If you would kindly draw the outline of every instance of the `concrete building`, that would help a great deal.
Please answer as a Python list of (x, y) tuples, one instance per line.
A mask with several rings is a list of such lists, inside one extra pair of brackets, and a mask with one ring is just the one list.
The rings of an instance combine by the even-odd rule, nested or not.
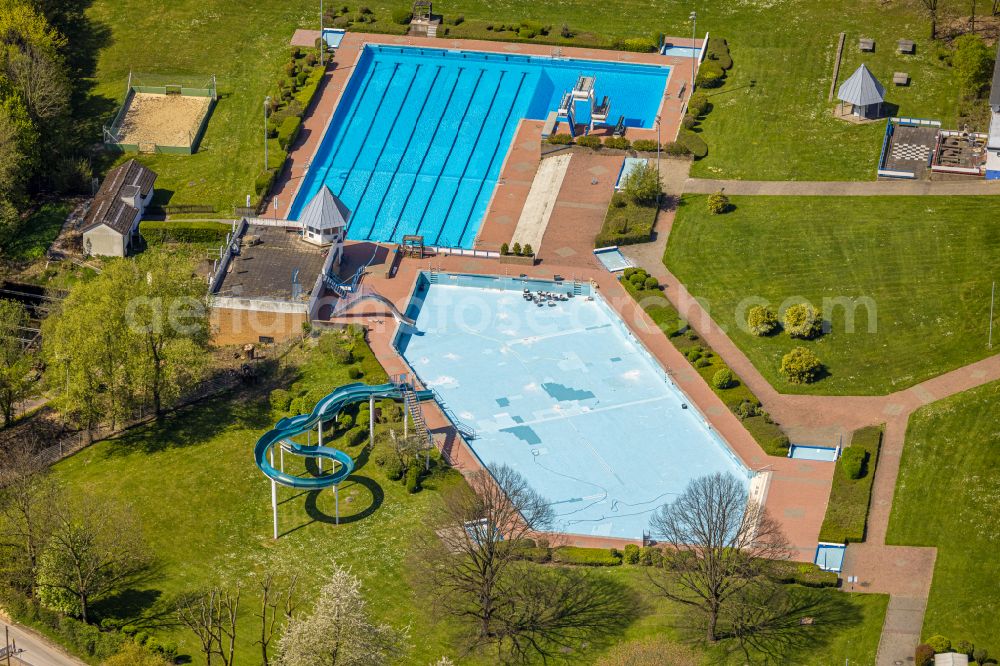
[(991, 122), (987, 142), (987, 152), (985, 178), (989, 180), (995, 180), (1000, 179), (1000, 43), (998, 43), (998, 57), (995, 66), (989, 102), (991, 110)]
[(153, 188), (157, 174), (134, 160), (129, 160), (109, 172), (90, 206), (83, 225), (83, 248), (86, 255), (123, 257), (127, 255), (138, 232), (138, 225), (153, 196)]

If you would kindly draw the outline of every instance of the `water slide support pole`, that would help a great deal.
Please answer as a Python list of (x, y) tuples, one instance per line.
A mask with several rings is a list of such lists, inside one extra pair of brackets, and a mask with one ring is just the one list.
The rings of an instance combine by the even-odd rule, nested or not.
[(369, 444), (372, 448), (374, 445), (374, 395), (371, 395), (369, 399)]
[[(278, 538), (278, 515), (276, 482), (272, 479), (271, 486), (271, 494), (273, 514), (273, 537), (276, 541)], [(269, 451), (270, 457), (270, 462), (273, 468), (274, 459), (273, 452), (273, 448)]]
[(339, 499), (338, 486), (334, 484), (333, 488), (335, 497), (335, 524), (339, 526)]
[[(323, 422), (321, 417), (318, 424), (318, 446), (323, 447)], [(318, 457), (316, 459), (319, 471), (322, 472), (323, 471), (322, 462), (322, 458)]]

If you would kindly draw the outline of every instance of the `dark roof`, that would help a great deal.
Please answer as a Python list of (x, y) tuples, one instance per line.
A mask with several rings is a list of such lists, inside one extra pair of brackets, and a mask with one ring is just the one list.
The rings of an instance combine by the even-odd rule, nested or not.
[(989, 103), (991, 107), (994, 111), (1000, 111), (1000, 40), (998, 42), (997, 60), (996, 58)]
[(84, 221), (83, 231), (85, 232), (102, 225), (106, 225), (122, 234), (127, 234), (138, 210), (131, 205), (122, 200), (123, 196), (131, 197), (137, 189), (143, 199), (149, 194), (157, 177), (156, 173), (138, 163), (133, 158), (109, 171), (94, 199)]

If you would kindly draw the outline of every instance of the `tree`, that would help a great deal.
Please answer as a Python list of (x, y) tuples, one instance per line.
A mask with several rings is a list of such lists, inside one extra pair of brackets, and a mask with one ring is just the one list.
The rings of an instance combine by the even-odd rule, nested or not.
[(35, 593), (39, 559), (50, 534), (50, 518), (54, 510), (56, 498), (56, 488), (46, 474), (47, 468), (35, 455), (35, 441), (22, 434), (5, 447), (4, 454), (0, 460), (0, 540), (0, 571), (7, 582), (30, 595)]
[(952, 59), (952, 63), (963, 93), (970, 96), (978, 96), (990, 81), (993, 68), (993, 54), (980, 36), (972, 34), (966, 34), (955, 40), (955, 52)]
[(363, 596), (359, 579), (344, 568), (335, 566), (331, 575), (322, 588), (312, 614), (303, 618), (292, 618), (280, 643), (279, 663), (283, 666), (375, 666), (397, 661), (404, 651), (409, 629), (398, 630), (386, 624), (376, 624), (369, 619), (366, 600)]
[(31, 395), (35, 386), (29, 375), (34, 360), (22, 340), (26, 335), (24, 329), (29, 323), (28, 313), (24, 306), (18, 302), (2, 299), (0, 303), (0, 409), (2, 413), (4, 426), (12, 422), (17, 403)]
[(39, 596), (44, 606), (80, 617), (85, 622), (89, 621), (90, 608), (93, 602), (116, 593), (141, 580), (151, 567), (153, 559), (144, 542), (140, 526), (129, 509), (95, 502), (93, 498), (81, 498), (78, 502), (63, 497), (54, 507), (51, 515), (52, 532), (40, 557), (38, 579)]
[(470, 474), (467, 486), (456, 487), (445, 495), (437, 533), (426, 537), (418, 549), (420, 579), (435, 600), (438, 610), (465, 625), (470, 650), (491, 646), (501, 660), (526, 661), (536, 656), (551, 657), (568, 647), (614, 631), (631, 616), (633, 605), (628, 592), (578, 569), (544, 568), (525, 562), (520, 555), (534, 533), (548, 529), (553, 518), (549, 503), (529, 486), (521, 475), (505, 465)]
[(789, 306), (784, 315), (784, 329), (792, 338), (811, 339), (819, 335), (823, 329), (822, 312), (807, 302)]
[(936, 37), (937, 15), (939, 0), (921, 0), (928, 13), (930, 20), (930, 39), (934, 40)]
[(126, 641), (119, 652), (103, 661), (100, 666), (170, 666), (173, 662), (167, 660), (161, 656), (154, 653), (132, 641)]
[(280, 603), (282, 610), (280, 614), (284, 616), (285, 622), (290, 621), (296, 606), (294, 596), (297, 578), (293, 577), (283, 592), (275, 589), (275, 581), (273, 575), (268, 573), (258, 583), (261, 593), (260, 611), (256, 615), (260, 620), (260, 637), (256, 643), (261, 646), (261, 666), (270, 666), (269, 647), (275, 634), (276, 623), (279, 617), (278, 607)]
[(637, 205), (651, 205), (657, 202), (661, 193), (661, 186), (656, 168), (648, 164), (640, 164), (628, 174), (623, 185), (623, 193), (628, 200)]
[(177, 618), (198, 637), (207, 665), (211, 665), (213, 656), (219, 656), (224, 666), (231, 666), (234, 662), (242, 593), (242, 587), (238, 582), (233, 593), (228, 589), (216, 587), (201, 593), (183, 596), (177, 606)]
[(650, 578), (662, 596), (701, 612), (706, 620), (706, 639), (714, 643), (720, 636), (718, 624), (721, 614), (742, 592), (770, 572), (771, 560), (787, 558), (788, 548), (780, 527), (759, 504), (747, 498), (747, 489), (732, 475), (718, 473), (694, 479), (675, 500), (662, 506), (650, 519), (651, 534), (673, 547), (663, 550), (663, 576)]
[(747, 325), (750, 332), (757, 336), (765, 336), (770, 335), (776, 331), (779, 325), (777, 316), (772, 309), (762, 306), (755, 306), (749, 310), (747, 317)]
[(783, 356), (779, 370), (787, 378), (790, 383), (797, 384), (811, 383), (819, 379), (823, 366), (821, 361), (815, 353), (804, 347), (796, 347)]

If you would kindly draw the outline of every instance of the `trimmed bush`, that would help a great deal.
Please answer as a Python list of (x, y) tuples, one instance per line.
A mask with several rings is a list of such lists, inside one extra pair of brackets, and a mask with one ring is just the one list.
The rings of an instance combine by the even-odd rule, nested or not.
[(701, 92), (697, 92), (690, 97), (688, 104), (688, 114), (689, 114), (697, 118), (703, 116), (709, 110), (709, 103), (707, 95)]
[(644, 152), (655, 152), (657, 149), (657, 143), (655, 140), (645, 139), (638, 139), (632, 143), (632, 148), (637, 151)]
[(663, 555), (661, 550), (653, 546), (645, 546), (640, 549), (640, 564), (644, 566), (661, 566), (663, 562)]
[(223, 244), (227, 235), (231, 230), (230, 226), (224, 223), (178, 220), (180, 221), (153, 221), (141, 222), (139, 228), (140, 233), (149, 246), (159, 245), (167, 242)]
[(275, 176), (274, 171), (270, 169), (259, 173), (255, 180), (254, 185), (255, 194), (259, 197), (264, 196), (270, 189), (273, 183)]
[(989, 659), (989, 653), (986, 648), (976, 648), (973, 653), (973, 657), (976, 663), (981, 665), (985, 665)]
[(529, 257), (534, 256), (534, 250), (530, 244), (525, 244), (522, 249), (523, 256)]
[(349, 378), (354, 380), (359, 379), (363, 376), (363, 372), (359, 366), (351, 366), (348, 370), (348, 374)]
[(747, 317), (747, 325), (750, 332), (757, 336), (767, 336), (772, 334), (777, 330), (779, 325), (776, 313), (769, 308), (762, 306), (755, 306), (749, 310)]
[(719, 63), (713, 60), (705, 60), (699, 68), (696, 80), (696, 86), (702, 88), (715, 88), (719, 87), (723, 84), (725, 76), (725, 72)]
[(659, 284), (657, 278), (653, 276), (648, 276), (643, 282), (643, 288), (647, 290), (653, 290), (658, 288)]
[(513, 255), (518, 256), (522, 256), (522, 252), (523, 252), (522, 248), (519, 242), (515, 242), (512, 249)]
[(796, 347), (783, 356), (780, 367), (780, 372), (790, 383), (797, 384), (812, 383), (818, 379), (823, 366), (820, 360), (815, 353), (805, 347)]
[(606, 148), (618, 150), (628, 150), (631, 145), (629, 139), (622, 137), (610, 137), (604, 140), (604, 145)]
[(415, 494), (421, 490), (420, 479), (420, 469), (415, 465), (407, 469), (406, 478), (406, 488), (408, 493)]
[(789, 561), (775, 561), (772, 573), (773, 578), (778, 582), (789, 584), (797, 584), (813, 588), (836, 587), (838, 583), (838, 574), (834, 572), (824, 571), (815, 564)]
[(555, 549), (552, 553), (552, 561), (558, 563), (585, 566), (619, 566), (622, 562), (622, 555), (613, 549), (584, 548), (580, 547), (565, 546)]
[(401, 462), (396, 457), (391, 457), (385, 461), (384, 468), (387, 478), (392, 481), (399, 481), (403, 476), (405, 470)]
[(279, 127), (277, 137), (279, 145), (283, 150), (287, 150), (297, 137), (301, 124), (301, 119), (296, 116), (291, 116), (284, 119)]
[(537, 34), (537, 31), (531, 28), (523, 27), (518, 30), (518, 37), (521, 39), (529, 40), (534, 38)]
[(930, 666), (934, 661), (934, 651), (932, 647), (925, 643), (921, 643), (916, 647), (914, 661), (916, 666)]
[(693, 129), (698, 123), (697, 117), (688, 113), (683, 117), (682, 122), (682, 127), (687, 130)]
[(628, 38), (621, 42), (621, 49), (630, 52), (645, 53), (652, 52), (657, 50), (657, 46), (655, 42), (648, 38)]
[(500, 254), (503, 255), (509, 255), (510, 251), (508, 243), (505, 242), (501, 244), (500, 249)]
[(663, 150), (667, 155), (676, 156), (690, 155), (690, 150), (681, 141), (671, 141), (663, 146)]
[(958, 653), (967, 655), (971, 661), (972, 660), (975, 649), (974, 645), (970, 642), (966, 640), (961, 640), (953, 645), (953, 651)]
[(709, 212), (713, 214), (724, 214), (730, 210), (731, 204), (728, 197), (720, 191), (710, 195), (707, 199), (707, 204)]
[(867, 456), (867, 452), (862, 447), (849, 446), (844, 448), (841, 454), (841, 463), (840, 467), (846, 477), (853, 480), (859, 479), (864, 475)]
[(573, 137), (569, 134), (556, 134), (552, 135), (546, 138), (547, 143), (554, 145), (569, 145), (573, 143)]
[(724, 368), (716, 372), (712, 379), (712, 386), (717, 389), (722, 390), (730, 388), (736, 385), (737, 382), (734, 374), (729, 368)]
[(279, 413), (285, 413), (288, 411), (292, 398), (291, 394), (285, 389), (278, 388), (271, 391), (269, 395), (269, 398), (272, 411)]
[(708, 147), (704, 140), (697, 134), (687, 131), (682, 131), (679, 136), (678, 139), (696, 159), (700, 159), (704, 157), (708, 154)]
[(946, 637), (942, 635), (934, 635), (927, 639), (926, 644), (936, 653), (945, 653), (951, 651), (951, 641)]
[(634, 565), (639, 563), (640, 555), (640, 548), (635, 544), (626, 544), (623, 549), (623, 560), (625, 563)]
[(576, 139), (576, 145), (587, 148), (594, 149), (600, 149), (603, 145), (599, 137), (595, 136), (587, 135)]
[[(346, 431), (352, 428), (355, 424), (355, 418), (350, 414), (345, 412), (338, 415), (337, 422), (337, 430)], [(311, 398), (309, 402), (312, 402)]]
[(823, 320), (821, 311), (806, 302), (788, 307), (784, 315), (784, 328), (790, 337), (801, 339), (812, 339), (818, 336), (822, 331)]

